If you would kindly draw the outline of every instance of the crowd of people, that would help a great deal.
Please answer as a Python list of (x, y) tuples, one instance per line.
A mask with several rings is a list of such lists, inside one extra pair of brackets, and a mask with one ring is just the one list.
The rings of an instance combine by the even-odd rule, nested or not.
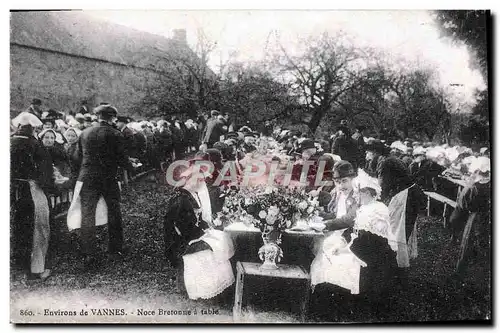
[[(311, 279), (318, 290), (322, 284), (335, 285), (341, 289), (362, 294), (374, 294), (374, 290), (386, 291), (391, 285), (391, 277), (397, 277), (404, 285), (411, 258), (416, 255), (416, 217), (425, 207), (426, 198), (423, 191), (449, 192), (452, 188), (440, 175), (469, 179), (469, 184), (462, 192), (450, 221), (455, 242), (464, 228), (468, 213), (475, 212), (487, 215), (490, 205), (490, 164), (488, 146), (477, 152), (465, 147), (442, 145), (431, 142), (420, 142), (406, 138), (392, 142), (367, 136), (367, 128), (359, 125), (352, 134), (348, 121), (342, 121), (333, 135), (323, 139), (317, 139), (305, 133), (275, 126), (265, 121), (256, 132), (249, 124), (237, 127), (229, 115), (214, 110), (195, 119), (187, 119), (176, 116), (155, 120), (136, 120), (118, 114), (118, 110), (108, 103), (102, 103), (91, 111), (85, 101), (76, 112), (65, 114), (52, 110), (42, 111), (40, 99), (34, 99), (30, 107), (11, 121), (11, 165), (13, 228), (13, 254), (18, 263), (29, 270), (29, 279), (46, 279), (51, 273), (46, 266), (50, 235), (51, 214), (46, 197), (71, 188), (75, 192), (70, 209), (79, 209), (81, 213), (74, 229), (78, 230), (84, 269), (96, 269), (101, 263), (95, 246), (98, 205), (102, 196), (106, 205), (110, 255), (125, 256), (128, 249), (124, 244), (120, 206), (119, 169), (126, 170), (132, 174), (142, 167), (155, 168), (162, 176), (171, 162), (182, 159), (199, 159), (211, 161), (219, 173), (225, 161), (233, 161), (241, 172), (249, 158), (262, 151), (273, 151), (272, 160), (291, 162), (292, 181), (299, 181), (306, 162), (311, 162), (306, 173), (306, 190), (319, 198), (326, 229), (336, 235), (322, 246), (336, 253), (346, 248), (360, 260), (344, 257), (338, 262), (324, 256), (325, 251), (318, 251), (311, 267)], [(165, 257), (176, 268), (184, 261), (184, 270), (208, 262), (214, 265), (229, 260), (232, 251), (225, 236), (216, 232), (212, 217), (222, 209), (224, 198), (221, 187), (213, 186), (213, 177), (203, 182), (190, 182), (193, 173), (188, 170), (181, 171), (180, 177), (188, 180), (182, 188), (177, 188), (168, 205), (164, 221)], [(201, 271), (193, 268), (184, 276), (191, 298), (210, 298), (232, 284), (230, 266), (218, 265), (226, 269), (213, 270), (203, 291), (192, 282)], [(472, 243), (479, 252), (486, 252), (484, 240), (489, 238), (489, 217), (483, 216), (472, 237), (480, 243)], [(315, 181), (320, 162), (324, 163), (324, 179), (333, 181), (333, 186), (316, 186)], [(338, 265), (344, 265), (347, 259), (352, 270), (345, 276), (338, 276)], [(360, 271), (359, 284), (353, 287), (350, 273)], [(353, 196), (356, 187), (360, 190), (358, 196)]]

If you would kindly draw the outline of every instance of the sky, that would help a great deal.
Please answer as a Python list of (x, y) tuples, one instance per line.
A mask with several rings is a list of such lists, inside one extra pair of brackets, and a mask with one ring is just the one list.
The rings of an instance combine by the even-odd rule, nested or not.
[(429, 12), (421, 10), (411, 11), (328, 11), (324, 10), (294, 11), (287, 10), (233, 11), (226, 10), (196, 11), (141, 11), (124, 10), (120, 11), (85, 11), (90, 15), (141, 30), (172, 38), (172, 29), (186, 28), (189, 45), (194, 46), (197, 40), (197, 32), (200, 27), (208, 38), (218, 44), (211, 57), (209, 65), (216, 72), (220, 64), (230, 59), (241, 61), (255, 61), (262, 60), (266, 51), (274, 47), (273, 38), (278, 32), (281, 43), (290, 53), (300, 53), (301, 45), (297, 39), (312, 36), (318, 36), (325, 31), (332, 33), (341, 30), (349, 35), (357, 46), (375, 47), (390, 57), (398, 58), (391, 63), (404, 67), (413, 66), (431, 66), (437, 70), (437, 85), (445, 89), (450, 96), (455, 106), (462, 105), (465, 110), (474, 104), (473, 94), (476, 89), (483, 90), (487, 87), (479, 71), (469, 68), (469, 53), (464, 45), (457, 44), (446, 38), (440, 38), (438, 29), (432, 19)]

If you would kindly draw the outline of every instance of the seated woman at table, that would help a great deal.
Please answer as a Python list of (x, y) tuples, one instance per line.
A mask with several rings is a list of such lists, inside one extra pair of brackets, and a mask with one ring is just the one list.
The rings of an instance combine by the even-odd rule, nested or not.
[[(231, 238), (222, 231), (216, 230), (212, 222), (212, 215), (215, 211), (215, 198), (217, 191), (209, 189), (203, 177), (199, 178), (193, 166), (181, 173), (180, 178), (186, 181), (182, 187), (176, 188), (175, 192), (167, 205), (167, 210), (164, 220), (165, 256), (173, 267), (179, 268), (179, 276), (183, 277), (185, 288), (190, 299), (208, 299), (217, 296), (234, 283), (234, 276), (229, 259), (234, 255), (234, 248)], [(181, 258), (183, 262), (183, 267), (179, 267)]]
[[(396, 257), (397, 244), (391, 230), (389, 212), (387, 206), (381, 202), (377, 201), (381, 193), (381, 189), (376, 179), (361, 171), (359, 176), (355, 179), (356, 185), (359, 190), (359, 202), (360, 206), (356, 214), (354, 225), (343, 232), (337, 231), (325, 239), (322, 247), (311, 265), (311, 283), (313, 287), (322, 284), (328, 284), (336, 286), (327, 288), (329, 294), (333, 293), (335, 299), (348, 300), (350, 294), (359, 294), (358, 301), (376, 311), (387, 298), (387, 294), (397, 268)], [(378, 302), (377, 306), (371, 302)], [(323, 291), (326, 286), (322, 286)]]
[(354, 224), (354, 219), (358, 205), (354, 197), (354, 193), (352, 181), (356, 174), (352, 165), (346, 161), (341, 161), (336, 163), (333, 169), (333, 178), (335, 183), (335, 187), (332, 191), (330, 201), (325, 212), (321, 212), (320, 215), (325, 221), (326, 229), (330, 231), (344, 229), (350, 227)]

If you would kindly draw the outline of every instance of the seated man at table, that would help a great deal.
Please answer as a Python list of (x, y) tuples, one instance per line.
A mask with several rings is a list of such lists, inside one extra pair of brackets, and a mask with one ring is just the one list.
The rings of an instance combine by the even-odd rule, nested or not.
[(326, 212), (321, 212), (320, 215), (325, 220), (326, 230), (337, 230), (347, 228), (353, 225), (356, 212), (358, 205), (353, 195), (354, 193), (352, 181), (356, 174), (352, 165), (346, 161), (340, 161), (333, 167), (333, 178), (335, 183), (335, 187), (331, 194), (332, 196), (327, 208)]

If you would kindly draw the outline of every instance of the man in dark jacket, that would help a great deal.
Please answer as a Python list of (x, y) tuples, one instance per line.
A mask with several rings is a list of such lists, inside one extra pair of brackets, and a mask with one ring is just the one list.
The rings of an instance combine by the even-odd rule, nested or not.
[(98, 200), (102, 196), (107, 204), (108, 212), (109, 253), (122, 256), (123, 246), (123, 239), (122, 220), (120, 206), (120, 191), (117, 181), (118, 166), (133, 172), (134, 168), (129, 160), (125, 150), (123, 134), (112, 127), (112, 120), (117, 116), (117, 109), (109, 105), (96, 107), (95, 112), (99, 117), (99, 125), (85, 129), (80, 136), (78, 144), (78, 154), (82, 162), (80, 169), (78, 180), (83, 183), (80, 194), (82, 210), (81, 237), (81, 249), (85, 257), (86, 268), (95, 268), (97, 261), (93, 255), (96, 250), (95, 216)]
[(40, 99), (36, 98), (34, 98), (31, 103), (31, 104), (27, 110), (25, 111), (37, 116), (40, 120), (42, 117), (42, 112), (41, 108), (42, 102)]
[(172, 116), (172, 122), (171, 129), (173, 137), (173, 147), (176, 161), (183, 158), (186, 150), (186, 128), (183, 122), (181, 122), (176, 116)]
[(365, 154), (366, 156), (365, 147), (365, 143), (364, 139), (366, 136), (366, 128), (364, 125), (360, 125), (356, 127), (356, 131), (353, 135), (352, 138), (354, 141), (357, 147), (358, 151), (358, 166), (363, 166), (365, 162)]
[(417, 184), (425, 190), (430, 191), (435, 191), (435, 178), (439, 176), (445, 169), (437, 163), (426, 158), (426, 152), (425, 148), (421, 147), (416, 147), (413, 152), (414, 160), (409, 166), (409, 170), (410, 174), (415, 182)]
[(133, 130), (126, 126), (130, 122), (130, 118), (123, 116), (117, 117), (116, 125), (118, 130), (122, 132), (124, 139), (125, 153), (130, 157), (137, 158), (138, 152), (137, 154), (137, 149)]
[(202, 136), (202, 144), (206, 144), (208, 148), (212, 147), (214, 143), (220, 141), (220, 137), (224, 134), (223, 127), (223, 123), (217, 118), (220, 113), (216, 110), (212, 110), (211, 115), (212, 117), (208, 120)]
[(358, 168), (358, 159), (359, 161), (358, 153), (358, 149), (357, 145), (352, 138), (348, 127), (344, 125), (340, 125), (338, 129), (338, 134), (333, 144), (332, 149), (332, 153), (341, 157), (342, 160), (350, 162), (355, 170)]

